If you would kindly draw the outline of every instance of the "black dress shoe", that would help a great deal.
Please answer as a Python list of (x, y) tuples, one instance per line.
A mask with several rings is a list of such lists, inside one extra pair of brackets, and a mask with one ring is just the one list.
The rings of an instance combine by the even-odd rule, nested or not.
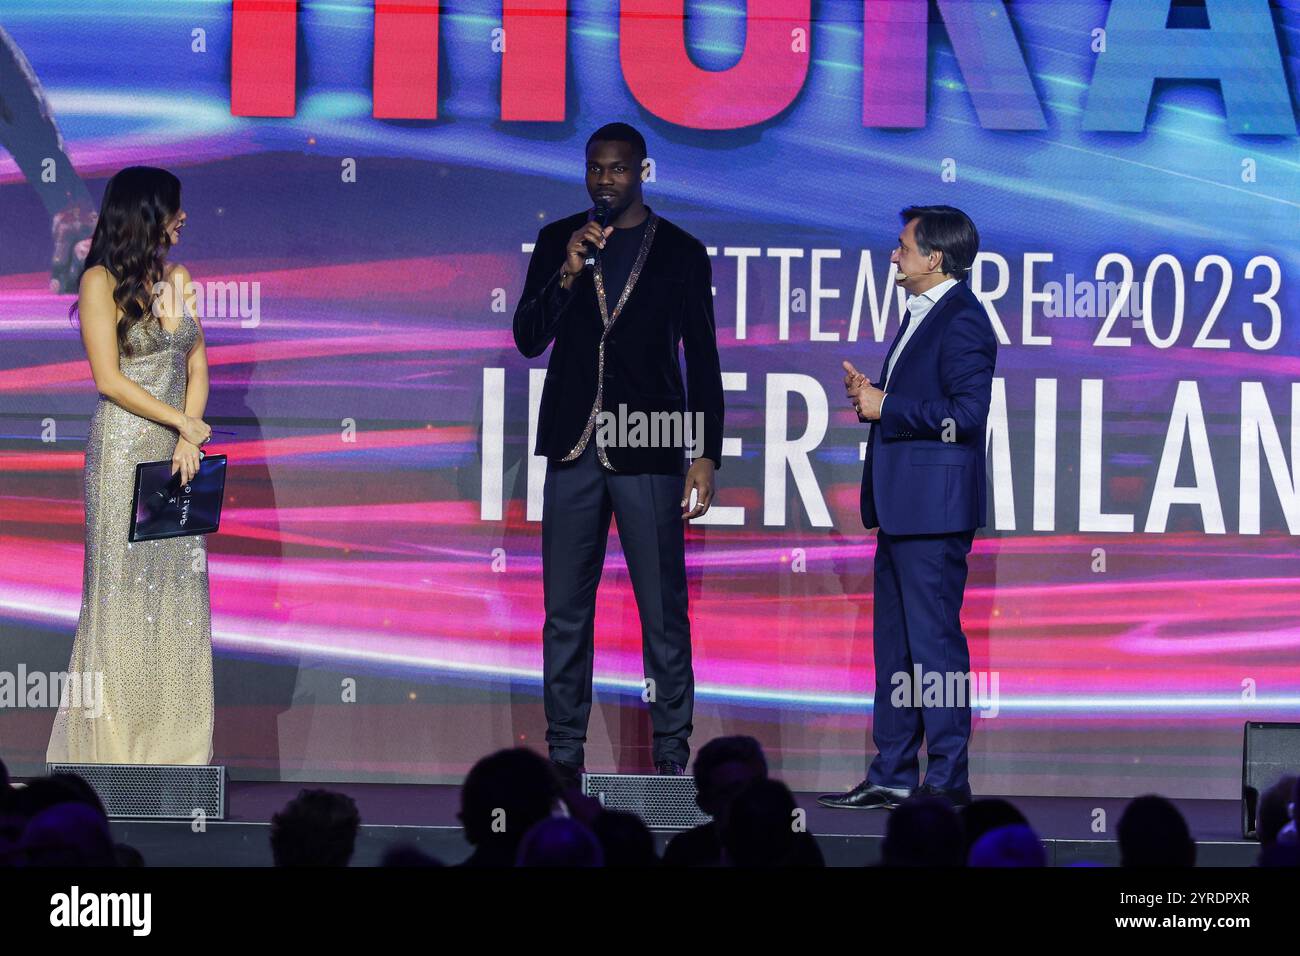
[(898, 806), (913, 793), (909, 788), (888, 788), (864, 781), (846, 794), (826, 794), (818, 797), (818, 803), (826, 807), (852, 809), (892, 809)]
[(583, 767), (552, 759), (551, 763), (565, 789), (581, 789), (583, 771)]
[(955, 807), (963, 807), (971, 804), (972, 796), (970, 789), (944, 789), (931, 786), (924, 783), (913, 792), (913, 796), (920, 796), (939, 797), (946, 800)]
[(685, 775), (685, 770), (684, 766), (671, 760), (662, 760), (656, 762), (655, 766), (657, 775), (676, 776)]

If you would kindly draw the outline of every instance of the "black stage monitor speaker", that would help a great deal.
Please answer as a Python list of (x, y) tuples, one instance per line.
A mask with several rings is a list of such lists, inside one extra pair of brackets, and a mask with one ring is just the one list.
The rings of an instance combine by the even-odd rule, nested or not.
[(707, 822), (711, 819), (701, 811), (695, 801), (696, 789), (693, 776), (681, 775), (652, 775), (590, 773), (584, 774), (582, 788), (585, 795), (597, 798), (601, 805), (609, 809), (630, 812), (641, 818), (649, 829), (682, 830)]
[(201, 815), (209, 820), (223, 820), (226, 812), (226, 779), (224, 766), (196, 765), (130, 765), (57, 763), (47, 765), (47, 773), (68, 772), (82, 777), (97, 793), (109, 818), (193, 819)]
[(1276, 783), (1281, 776), (1300, 774), (1300, 723), (1262, 722), (1247, 721), (1245, 725), (1242, 782), (1242, 824), (1244, 837), (1257, 839), (1257, 814), (1261, 794)]

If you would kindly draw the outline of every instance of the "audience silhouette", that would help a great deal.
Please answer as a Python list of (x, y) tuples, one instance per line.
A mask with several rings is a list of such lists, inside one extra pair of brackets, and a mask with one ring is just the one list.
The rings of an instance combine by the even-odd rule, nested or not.
[[(549, 760), (524, 747), (494, 752), (475, 763), (462, 785), (459, 817), (472, 851), (461, 867), (652, 867), (660, 865), (654, 834), (636, 814), (604, 808), (599, 801), (564, 786)], [(749, 736), (724, 736), (703, 745), (695, 759), (696, 802), (709, 821), (675, 835), (667, 844), (661, 864), (680, 867), (822, 867), (826, 862), (794, 794), (783, 782), (769, 777), (767, 760), (758, 741)], [(147, 862), (135, 848), (115, 841), (102, 801), (88, 782), (75, 774), (58, 773), (15, 784), (0, 760), (0, 867), (140, 867)], [(1047, 867), (1048, 850), (1023, 813), (1007, 800), (987, 797), (958, 810), (947, 800), (918, 794), (889, 813), (881, 846), (882, 867)], [(275, 866), (345, 867), (351, 864), (362, 820), (352, 796), (324, 789), (303, 789), (270, 820), (270, 850)], [(1197, 846), (1184, 817), (1170, 800), (1150, 793), (1129, 801), (1116, 827), (1122, 867), (1190, 867), (1196, 864)], [(1288, 774), (1261, 794), (1257, 815), (1260, 867), (1298, 866), (1297, 809), (1300, 804), (1300, 779)], [(442, 867), (440, 859), (407, 842), (387, 846), (380, 861), (382, 867)]]
[(720, 829), (725, 823), (730, 805), (735, 796), (755, 781), (768, 779), (768, 764), (759, 742), (750, 736), (725, 736), (709, 741), (697, 753), (693, 768), (697, 792), (696, 803), (712, 820), (673, 836), (665, 850), (663, 863), (670, 866), (706, 867), (722, 865), (723, 850)]
[(1128, 804), (1118, 824), (1118, 838), (1121, 856), (1121, 865), (1125, 867), (1190, 867), (1195, 865), (1196, 847), (1184, 818), (1170, 801), (1158, 795), (1143, 795)]
[(952, 867), (964, 865), (966, 860), (965, 837), (958, 813), (950, 802), (939, 797), (915, 796), (906, 800), (889, 815), (882, 847), (882, 865), (889, 867)]
[(351, 859), (361, 822), (361, 818), (352, 797), (322, 789), (303, 789), (294, 800), (272, 817), (270, 839), (274, 863), (278, 867), (305, 866), (347, 866)]

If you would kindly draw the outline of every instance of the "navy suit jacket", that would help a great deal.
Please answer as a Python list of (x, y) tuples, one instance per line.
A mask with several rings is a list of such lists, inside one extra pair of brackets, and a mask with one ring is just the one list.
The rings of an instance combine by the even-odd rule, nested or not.
[[(878, 527), (890, 535), (952, 533), (985, 526), (987, 509), (985, 435), (998, 342), (985, 309), (963, 281), (946, 292), (923, 319), (895, 365), (880, 420), (871, 424), (864, 466), (860, 503), (862, 520), (867, 529)], [(886, 357), (877, 387), (883, 387), (890, 357), (899, 344), (901, 328)]]

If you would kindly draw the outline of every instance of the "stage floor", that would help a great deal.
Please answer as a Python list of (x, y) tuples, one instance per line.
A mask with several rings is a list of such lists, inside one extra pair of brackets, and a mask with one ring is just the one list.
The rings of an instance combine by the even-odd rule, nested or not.
[[(228, 783), (228, 815), (225, 821), (209, 821), (204, 833), (194, 833), (188, 821), (113, 820), (114, 837), (139, 849), (150, 866), (270, 866), (269, 819), (303, 788), (319, 787), (349, 794), (356, 802), (363, 821), (353, 861), (358, 866), (377, 865), (385, 849), (391, 844), (409, 843), (451, 865), (470, 854), (457, 819), (460, 787), (456, 785), (272, 782), (237, 781)], [(1128, 799), (1009, 797), (1044, 840), (1050, 865), (1118, 865), (1119, 857), (1113, 834)], [(817, 805), (814, 794), (798, 793), (795, 799), (808, 811), (807, 827), (815, 834), (829, 866), (861, 866), (878, 862), (887, 812), (831, 810)], [(1241, 838), (1239, 802), (1218, 800), (1176, 800), (1198, 844), (1198, 866), (1252, 866), (1258, 854), (1259, 844)], [(1098, 808), (1103, 810), (1108, 833), (1093, 833)], [(672, 831), (655, 831), (661, 847), (673, 836)]]

